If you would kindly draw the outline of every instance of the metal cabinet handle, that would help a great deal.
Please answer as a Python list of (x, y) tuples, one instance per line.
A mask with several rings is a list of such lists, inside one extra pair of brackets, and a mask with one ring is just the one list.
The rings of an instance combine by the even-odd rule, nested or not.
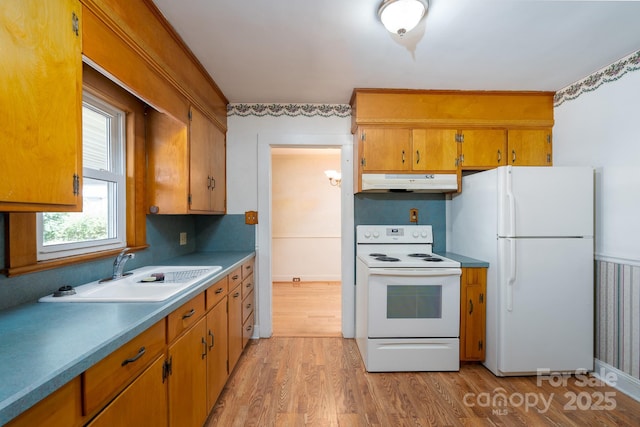
[(211, 177), (212, 184), (211, 187), (212, 190), (215, 189), (216, 185), (216, 181), (214, 177)]
[(251, 331), (252, 329), (252, 325), (248, 325), (246, 328), (247, 331)]
[(252, 282), (248, 282), (245, 286), (246, 288), (250, 288), (254, 285), (253, 284)]
[(202, 360), (203, 359), (206, 357), (207, 351), (207, 345), (206, 341), (204, 337), (202, 337), (201, 342), (203, 346), (203, 351), (201, 355)]
[(240, 277), (238, 275), (234, 275), (233, 277), (232, 275), (232, 280), (236, 280)]
[(251, 309), (252, 305), (251, 303), (248, 303), (246, 306), (247, 309)]
[(502, 158), (501, 154), (501, 150), (499, 148), (497, 151), (497, 162), (500, 163)]
[(207, 176), (207, 189), (210, 189), (211, 187), (211, 177), (209, 176)]
[(420, 154), (419, 150), (416, 150), (416, 155), (417, 157), (416, 164), (419, 164), (420, 160)]
[(220, 288), (219, 288), (215, 290), (215, 294), (219, 294), (223, 292), (224, 289), (222, 287)]
[(512, 163), (515, 163), (516, 161), (516, 154), (515, 150), (512, 150)]
[(239, 294), (241, 293), (237, 292), (233, 294), (233, 298), (237, 298), (241, 295)]
[(402, 162), (404, 165), (405, 161), (405, 152), (406, 151), (402, 150)]
[(195, 314), (195, 309), (192, 308), (190, 311), (184, 314), (183, 314), (182, 318), (183, 320), (191, 317)]
[(209, 329), (208, 334), (210, 338), (210, 342), (209, 349), (210, 351), (214, 346), (215, 342), (215, 338), (213, 333)]
[(473, 312), (473, 303), (471, 299), (469, 301), (470, 308), (469, 309), (469, 314), (472, 314)]
[(121, 366), (124, 366), (128, 364), (136, 361), (145, 354), (146, 350), (145, 347), (141, 347), (138, 351), (138, 352), (134, 357), (126, 359), (121, 363)]

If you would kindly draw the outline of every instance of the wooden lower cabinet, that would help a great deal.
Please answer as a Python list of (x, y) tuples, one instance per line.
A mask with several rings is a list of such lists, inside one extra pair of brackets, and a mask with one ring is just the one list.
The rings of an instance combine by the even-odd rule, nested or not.
[(7, 427), (30, 427), (37, 426), (60, 427), (72, 427), (80, 425), (82, 416), (81, 411), (82, 404), (81, 399), (81, 382), (80, 377), (76, 377), (68, 383), (4, 426)]
[(228, 350), (229, 372), (232, 372), (243, 350), (243, 333), (242, 300), (241, 287), (239, 283), (229, 294), (228, 305)]
[[(163, 354), (97, 416), (88, 426), (93, 427), (134, 426), (142, 426), (165, 427), (169, 425), (167, 416), (168, 404), (167, 388), (164, 383), (163, 374), (165, 355)], [(188, 424), (175, 424), (184, 426)]]
[(192, 327), (169, 346), (168, 354), (171, 372), (168, 378), (169, 404), (169, 427), (201, 427), (208, 416), (207, 405), (207, 347), (205, 339), (206, 333), (206, 317), (203, 317)]
[(460, 361), (483, 361), (485, 357), (486, 293), (486, 280), (487, 268), (462, 268), (461, 282), (460, 315)]
[(228, 355), (228, 350), (227, 297), (222, 298), (208, 313), (206, 317), (207, 333), (207, 412), (210, 412), (217, 400), (228, 378), (228, 369), (227, 365)]

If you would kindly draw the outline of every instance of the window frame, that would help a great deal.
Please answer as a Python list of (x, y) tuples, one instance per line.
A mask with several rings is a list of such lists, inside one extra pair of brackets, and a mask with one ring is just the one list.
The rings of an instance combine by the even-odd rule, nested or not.
[[(149, 248), (146, 238), (146, 214), (147, 210), (146, 185), (145, 111), (148, 105), (120, 85), (85, 63), (83, 67), (83, 90), (115, 106), (125, 112), (126, 154), (126, 168), (125, 172), (127, 209), (126, 216), (126, 245), (132, 252)], [(121, 249), (113, 249), (49, 260), (38, 261), (36, 239), (36, 212), (11, 212), (5, 214), (6, 243), (5, 247), (6, 259), (5, 267), (1, 272), (9, 277), (68, 266), (101, 259), (112, 259)]]
[(110, 142), (106, 160), (109, 170), (97, 169), (83, 167), (83, 184), (88, 179), (115, 184), (115, 194), (109, 193), (109, 217), (114, 220), (110, 223), (114, 237), (104, 239), (49, 245), (44, 245), (43, 238), (43, 213), (36, 213), (37, 255), (38, 261), (55, 259), (70, 256), (87, 254), (112, 249), (121, 249), (126, 247), (126, 175), (126, 113), (109, 102), (83, 90), (83, 108), (88, 108), (111, 119), (109, 132), (110, 136)]

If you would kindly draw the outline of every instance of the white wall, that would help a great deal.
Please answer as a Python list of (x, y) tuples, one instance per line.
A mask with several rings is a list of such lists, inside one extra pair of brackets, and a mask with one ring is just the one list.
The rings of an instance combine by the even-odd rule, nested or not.
[(293, 149), (273, 148), (272, 156), (272, 281), (291, 281), (295, 276), (302, 281), (341, 281), (341, 229), (340, 188), (331, 184), (323, 172), (329, 169), (340, 170), (340, 149), (320, 149), (298, 148)]
[(640, 71), (631, 71), (616, 79), (605, 83), (594, 90), (586, 91), (573, 100), (567, 100), (555, 108), (555, 125), (553, 131), (554, 166), (576, 165), (590, 165), (596, 169), (596, 217), (595, 250), (597, 259), (608, 259), (623, 263), (640, 265), (640, 179)]

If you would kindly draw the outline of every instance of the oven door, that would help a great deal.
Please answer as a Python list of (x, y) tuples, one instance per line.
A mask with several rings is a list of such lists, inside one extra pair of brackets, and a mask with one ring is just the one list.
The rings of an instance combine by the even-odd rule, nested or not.
[(397, 337), (420, 338), (459, 337), (460, 281), (461, 270), (457, 268), (423, 268), (419, 269), (403, 268), (373, 268), (368, 270), (368, 303), (368, 338), (393, 338)]

